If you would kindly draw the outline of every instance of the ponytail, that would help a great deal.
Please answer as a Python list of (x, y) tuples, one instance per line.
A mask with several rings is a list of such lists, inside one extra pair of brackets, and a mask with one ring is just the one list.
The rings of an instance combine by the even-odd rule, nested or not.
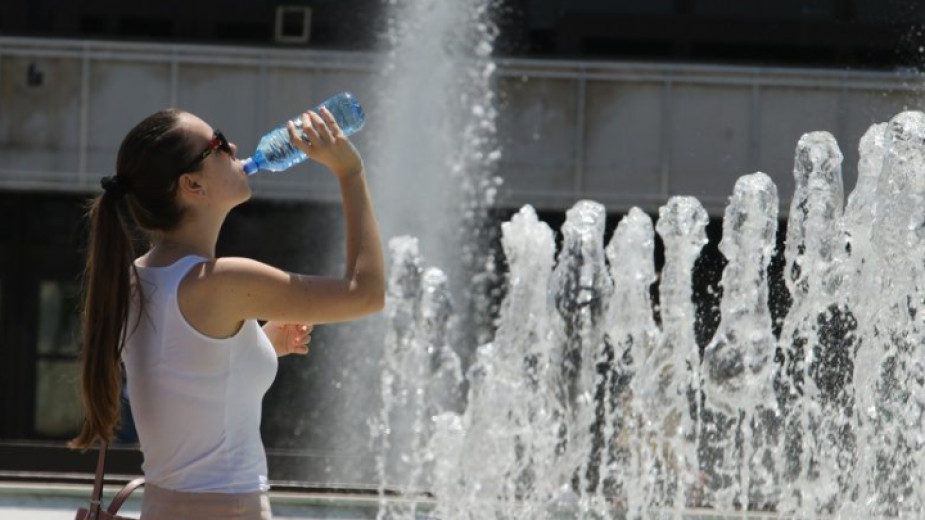
[(131, 298), (138, 298), (139, 318), (143, 312), (140, 287), (135, 295), (130, 277), (133, 270), (134, 249), (119, 207), (124, 199), (134, 225), (146, 232), (171, 230), (178, 226), (185, 213), (176, 198), (177, 177), (198, 153), (191, 146), (186, 132), (179, 124), (182, 111), (175, 109), (165, 109), (150, 115), (129, 131), (120, 146), (116, 162), (116, 175), (102, 179), (103, 194), (94, 198), (89, 205), (88, 217), (90, 228), (84, 277), (82, 316), (81, 385), (86, 420), (78, 436), (69, 443), (71, 448), (87, 450), (97, 439), (111, 441), (119, 419), (122, 378), (121, 353), (128, 333)]
[(82, 399), (86, 420), (78, 436), (69, 442), (69, 447), (87, 450), (98, 439), (111, 442), (120, 416), (120, 394), (122, 386), (121, 350), (125, 340), (130, 303), (132, 295), (130, 270), (134, 256), (133, 247), (118, 207), (121, 196), (108, 190), (91, 201), (88, 213), (90, 228), (84, 277), (84, 296), (81, 316), (82, 321), (81, 377)]

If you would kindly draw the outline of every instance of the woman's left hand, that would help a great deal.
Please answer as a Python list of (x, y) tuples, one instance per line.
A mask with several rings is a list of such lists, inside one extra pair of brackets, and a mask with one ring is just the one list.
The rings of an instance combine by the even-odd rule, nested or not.
[(279, 358), (290, 354), (306, 355), (309, 351), (308, 346), (311, 340), (311, 332), (314, 326), (309, 324), (285, 323), (275, 322), (271, 321), (266, 323), (262, 328), (270, 340)]

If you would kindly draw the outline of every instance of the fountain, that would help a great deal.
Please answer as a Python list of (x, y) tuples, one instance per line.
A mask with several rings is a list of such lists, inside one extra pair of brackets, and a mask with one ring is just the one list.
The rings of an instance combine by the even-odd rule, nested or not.
[[(858, 184), (844, 207), (840, 148), (827, 132), (806, 133), (797, 145), (794, 171), (796, 187), (787, 223), (785, 278), (793, 302), (776, 336), (769, 309), (768, 268), (776, 246), (778, 195), (774, 183), (763, 172), (744, 176), (737, 181), (724, 217), (720, 250), (728, 263), (723, 271), (720, 326), (701, 354), (693, 334), (692, 268), (705, 242), (706, 214), (695, 198), (674, 196), (661, 208), (656, 225), (638, 208), (623, 217), (605, 249), (602, 205), (581, 200), (567, 213), (561, 249), (556, 256), (552, 230), (527, 205), (502, 226), (502, 244), (509, 268), (506, 294), (493, 340), (480, 346), (466, 374), (468, 390), (465, 409), (456, 411), (444, 396), (461, 388), (459, 360), (445, 348), (448, 298), (433, 268), (424, 271), (414, 238), (393, 239), (389, 306), (392, 335), (410, 334), (419, 339), (390, 341), (388, 352), (421, 359), (385, 367), (386, 376), (400, 378), (417, 388), (414, 419), (416, 479), (435, 494), (438, 518), (671, 518), (715, 512), (764, 511), (779, 517), (919, 518), (925, 511), (916, 483), (925, 479), (923, 420), (925, 380), (921, 365), (923, 287), (925, 167), (925, 113), (903, 112), (886, 124), (873, 125), (861, 141)], [(649, 290), (656, 278), (653, 255), (656, 230), (665, 245), (665, 262), (658, 282), (660, 323), (656, 323)], [(395, 511), (380, 510), (380, 518), (404, 518)]]
[[(447, 1), (392, 2), (391, 57), (383, 72), (382, 121), (401, 121), (377, 143), (372, 161), (390, 185), (375, 185), (391, 254), (387, 312), (375, 330), (384, 341), (380, 375), (356, 376), (362, 384), (378, 376), (381, 405), (370, 419), (379, 495), (378, 519), (699, 518), (752, 515), (785, 518), (918, 518), (925, 514), (925, 504), (916, 484), (925, 480), (925, 374), (921, 361), (925, 241), (925, 114), (907, 111), (869, 129), (861, 141), (858, 183), (845, 205), (841, 153), (832, 134), (809, 132), (797, 142), (794, 167), (795, 188), (787, 221), (785, 248), (777, 250), (778, 192), (768, 175), (758, 172), (738, 179), (725, 212), (719, 250), (727, 262), (720, 282), (719, 326), (705, 346), (698, 343), (693, 272), (706, 239), (707, 212), (694, 197), (671, 197), (659, 210), (657, 222), (637, 207), (628, 212), (605, 243), (605, 207), (593, 201), (580, 201), (568, 211), (558, 252), (553, 232), (528, 205), (500, 226), (500, 242), (507, 268), (501, 283), (488, 245), (497, 229), (486, 216), (497, 191), (491, 44), (488, 0)], [(772, 321), (769, 264), (783, 254), (784, 280), (791, 302), (781, 322)], [(425, 127), (463, 139), (452, 142), (432, 137), (411, 155), (401, 146)], [(458, 70), (460, 41), (480, 58)], [(657, 272), (654, 257), (658, 237), (664, 246), (664, 265)], [(503, 285), (503, 299), (489, 295), (492, 284)], [(425, 76), (434, 88), (417, 88)], [(442, 217), (421, 222), (420, 213)]]

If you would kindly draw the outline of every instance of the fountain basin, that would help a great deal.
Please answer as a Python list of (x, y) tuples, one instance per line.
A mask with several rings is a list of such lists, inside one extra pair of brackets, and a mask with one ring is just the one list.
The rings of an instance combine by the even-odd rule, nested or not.
[[(0, 518), (20, 520), (72, 520), (75, 509), (85, 502), (91, 491), (91, 486), (80, 484), (52, 483), (25, 483), (5, 482), (0, 484)], [(274, 518), (284, 520), (359, 519), (375, 519), (379, 508), (379, 499), (373, 494), (360, 491), (350, 492), (332, 490), (294, 491), (270, 491)], [(771, 513), (749, 512), (725, 512), (697, 509), (680, 511), (650, 511), (648, 518), (679, 518), (683, 520), (722, 520), (735, 518), (757, 520), (788, 519), (793, 517)], [(419, 499), (393, 498), (387, 500), (393, 504), (415, 505), (418, 512), (416, 518), (438, 520), (431, 512), (435, 504), (435, 500), (424, 498)], [(132, 517), (138, 517), (143, 493), (142, 488), (127, 500), (120, 513)], [(549, 518), (559, 520), (581, 518), (570, 513), (551, 513)], [(104, 486), (104, 495), (107, 502), (119, 490), (119, 486)], [(613, 519), (621, 519), (621, 515), (615, 515)]]

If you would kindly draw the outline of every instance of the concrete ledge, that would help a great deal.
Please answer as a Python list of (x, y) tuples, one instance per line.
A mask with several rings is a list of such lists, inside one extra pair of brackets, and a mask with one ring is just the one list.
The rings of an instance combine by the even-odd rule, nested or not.
[[(72, 520), (76, 509), (86, 504), (92, 488), (85, 484), (0, 482), (0, 518), (12, 520)], [(375, 494), (340, 492), (321, 492), (271, 491), (270, 496), (275, 518), (297, 520), (309, 520), (335, 518), (354, 519), (375, 519), (380, 502)], [(125, 515), (139, 517), (143, 488), (134, 493), (125, 503), (121, 510)], [(389, 499), (392, 503), (407, 502), (409, 506), (416, 503), (420, 509), (427, 511), (433, 508), (433, 500), (417, 500)], [(122, 485), (105, 485), (104, 490), (104, 502), (108, 503), (120, 489)]]
[[(7, 520), (72, 520), (75, 510), (87, 502), (91, 489), (90, 485), (50, 483), (45, 484), (0, 482), (0, 518)], [(270, 492), (274, 518), (288, 520), (363, 519), (375, 519), (379, 508), (379, 499), (374, 493), (329, 492), (317, 491), (305, 492), (284, 490)], [(701, 509), (672, 512), (651, 512), (649, 518), (680, 518), (684, 520), (725, 520), (733, 518), (743, 520), (788, 520), (794, 517), (772, 513), (750, 512), (721, 512)], [(416, 506), (416, 518), (437, 520), (431, 513), (437, 501), (428, 498), (410, 499), (390, 497), (387, 502), (394, 505)], [(131, 517), (139, 517), (142, 489), (132, 494), (120, 511)], [(103, 490), (106, 503), (117, 493), (121, 486), (108, 484)], [(581, 518), (569, 513), (553, 513), (549, 518), (560, 520), (577, 520)], [(821, 520), (828, 517), (817, 517)]]

